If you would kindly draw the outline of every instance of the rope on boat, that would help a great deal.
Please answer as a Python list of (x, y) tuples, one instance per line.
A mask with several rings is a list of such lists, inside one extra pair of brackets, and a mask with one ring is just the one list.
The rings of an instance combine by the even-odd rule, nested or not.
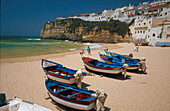
[(124, 80), (126, 78), (126, 74), (128, 66), (128, 64), (125, 64), (123, 65), (124, 71), (122, 74), (124, 75)]
[(96, 106), (95, 107), (96, 111), (104, 111), (105, 110), (104, 105), (106, 99), (108, 95), (106, 94), (104, 90), (99, 89), (98, 88), (94, 94), (91, 94), (91, 96), (93, 96), (98, 99), (96, 101)]
[(81, 88), (82, 86), (81, 79), (82, 81), (82, 71), (80, 69), (76, 72), (75, 76), (74, 74), (76, 80), (74, 81), (77, 83), (77, 87)]

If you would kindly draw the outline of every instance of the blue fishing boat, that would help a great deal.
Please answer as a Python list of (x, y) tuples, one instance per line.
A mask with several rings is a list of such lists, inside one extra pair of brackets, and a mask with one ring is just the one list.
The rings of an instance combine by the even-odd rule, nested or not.
[(128, 68), (126, 69), (130, 70), (134, 70), (138, 69), (139, 65), (139, 63), (137, 62), (132, 62), (126, 61), (123, 63), (121, 62), (123, 61), (121, 61), (115, 57), (110, 56), (103, 54), (99, 54), (100, 58), (101, 58), (106, 62), (115, 64), (119, 64), (123, 65), (124, 64), (128, 64)]
[(58, 82), (50, 79), (47, 77), (45, 83), (46, 89), (47, 87), (47, 92), (52, 99), (53, 100), (58, 103), (66, 106), (69, 107), (80, 110), (88, 110), (93, 109), (95, 105), (96, 100), (97, 99), (93, 96), (90, 95), (96, 92), (85, 89), (79, 88), (75, 86), (63, 83)]
[(86, 68), (88, 68), (90, 70), (95, 71), (101, 73), (114, 74), (118, 74), (123, 72), (124, 70), (123, 69), (123, 65), (119, 64), (113, 64), (105, 62), (99, 61), (95, 59), (87, 57), (82, 57), (82, 59)]
[(140, 59), (131, 58), (129, 55), (123, 55), (111, 52), (109, 52), (106, 50), (105, 49), (105, 53), (113, 57), (115, 57), (120, 60), (124, 59), (125, 61), (136, 62), (140, 62)]
[[(72, 69), (65, 67), (62, 65), (58, 63), (44, 59), (42, 59), (41, 65), (44, 71), (48, 76), (50, 78), (57, 81), (69, 84), (72, 84), (76, 82), (75, 76), (74, 75), (76, 74), (77, 70)], [(82, 72), (82, 78), (87, 74), (84, 72)]]

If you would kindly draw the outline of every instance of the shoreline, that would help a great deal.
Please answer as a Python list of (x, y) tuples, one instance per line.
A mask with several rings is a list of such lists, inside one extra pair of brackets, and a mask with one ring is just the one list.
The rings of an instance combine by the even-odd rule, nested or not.
[[(2, 59), (0, 58), (1, 63), (8, 63), (19, 62), (23, 62), (32, 61), (39, 60), (45, 58), (49, 58), (62, 57), (66, 55), (79, 53), (81, 50), (74, 50), (74, 51), (58, 53), (52, 54), (40, 55), (34, 56), (22, 57), (10, 58), (6, 58)], [(109, 47), (111, 45), (115, 45), (115, 49), (119, 48), (123, 48), (124, 47), (119, 47), (118, 44), (103, 43), (94, 43), (100, 45), (101, 45), (103, 46), (99, 48), (95, 48), (91, 49), (92, 51), (95, 50), (102, 50), (100, 49), (107, 47), (105, 46)], [(88, 46), (87, 44), (86, 48)], [(85, 50), (87, 49), (85, 48), (84, 48)]]

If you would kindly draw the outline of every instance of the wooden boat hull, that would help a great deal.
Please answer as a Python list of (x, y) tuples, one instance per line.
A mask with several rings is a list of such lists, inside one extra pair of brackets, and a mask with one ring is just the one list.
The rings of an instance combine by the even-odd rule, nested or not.
[(122, 67), (120, 68), (112, 68), (102, 67), (94, 66), (89, 64), (90, 60), (91, 61), (96, 59), (86, 58), (88, 57), (83, 57), (82, 59), (85, 66), (86, 67), (90, 70), (101, 73), (114, 74), (118, 74), (123, 72), (123, 68)]
[(91, 105), (83, 105), (69, 102), (59, 98), (53, 95), (49, 92), (48, 93), (52, 99), (56, 102), (65, 106), (69, 107), (80, 110), (89, 110), (94, 108), (95, 102), (90, 104)]
[(123, 70), (106, 70), (92, 67), (84, 63), (85, 66), (90, 70), (95, 71), (100, 73), (101, 71), (101, 73), (114, 74), (119, 74), (123, 72)]
[(75, 82), (75, 78), (73, 78), (69, 79), (69, 80), (57, 77), (53, 76), (49, 74), (47, 76), (51, 79), (57, 81), (68, 84), (74, 84)]
[[(47, 90), (47, 92), (52, 99), (56, 102), (65, 106), (76, 109), (81, 110), (89, 110), (94, 108), (96, 99), (95, 97), (91, 96), (91, 94), (95, 93), (94, 91), (90, 91), (86, 89), (78, 88), (77, 87), (72, 85), (66, 84), (51, 80), (52, 79), (47, 78), (45, 83)], [(56, 91), (53, 91), (54, 90)]]
[(125, 61), (134, 62), (140, 62), (140, 59), (131, 58), (127, 55), (123, 55), (115, 53), (109, 52), (105, 50), (105, 52), (106, 54), (116, 58), (120, 60), (125, 59)]
[[(74, 75), (75, 73), (76, 75), (77, 70), (75, 70), (67, 68), (60, 64), (47, 60), (42, 60), (42, 63), (41, 64), (44, 71), (49, 78), (53, 80), (57, 80), (56, 81), (68, 84), (74, 84), (76, 81)], [(44, 61), (55, 64), (55, 65), (47, 67), (45, 67), (43, 61), (44, 63)], [(83, 80), (83, 77), (87, 74), (84, 72), (82, 72), (82, 76), (83, 74), (82, 78)]]
[[(112, 61), (115, 61), (115, 60), (110, 61), (112, 60), (110, 60), (108, 59), (113, 57), (107, 55), (99, 54), (100, 58), (105, 62), (109, 63), (118, 64), (118, 63)], [(136, 64), (138, 63), (134, 64), (134, 61), (133, 63), (132, 61), (133, 65), (130, 64), (125, 62), (125, 64), (128, 64), (128, 66), (127, 70), (137, 70), (139, 66), (139, 65)], [(122, 62), (121, 64), (123, 64)]]

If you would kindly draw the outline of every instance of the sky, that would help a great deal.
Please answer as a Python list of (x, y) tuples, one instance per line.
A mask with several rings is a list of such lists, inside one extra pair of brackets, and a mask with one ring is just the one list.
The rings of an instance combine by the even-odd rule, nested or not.
[(0, 35), (3, 36), (40, 36), (40, 32), (41, 30), (44, 26), (47, 21), (54, 21), (56, 18), (61, 16), (66, 17), (75, 15), (80, 14), (97, 12), (101, 12), (105, 10), (114, 10), (121, 7), (128, 6), (129, 4), (130, 3), (135, 6), (139, 5), (139, 3), (142, 3), (147, 1), (151, 2), (154, 0), (0, 0), (1, 2), (1, 21), (0, 19), (1, 28)]

